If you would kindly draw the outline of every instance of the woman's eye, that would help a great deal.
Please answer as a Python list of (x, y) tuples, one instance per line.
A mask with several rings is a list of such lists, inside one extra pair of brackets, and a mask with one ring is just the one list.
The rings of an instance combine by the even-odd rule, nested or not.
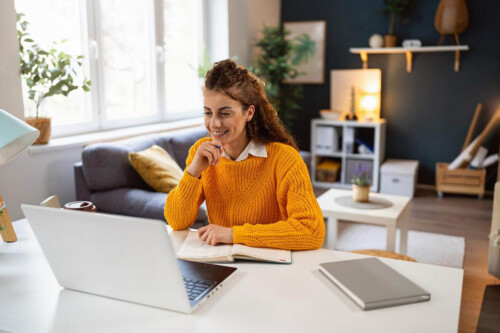
[(228, 116), (231, 114), (229, 113), (221, 113), (222, 116)]
[(206, 111), (208, 112), (204, 112), (204, 115), (210, 115), (213, 113)]

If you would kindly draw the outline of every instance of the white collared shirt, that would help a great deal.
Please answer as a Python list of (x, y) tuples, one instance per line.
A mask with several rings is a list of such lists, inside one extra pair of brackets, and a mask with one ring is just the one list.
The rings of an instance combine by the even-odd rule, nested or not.
[[(239, 162), (244, 160), (248, 158), (249, 154), (250, 154), (256, 157), (262, 157), (267, 158), (267, 153), (266, 149), (265, 144), (259, 143), (252, 140), (251, 140), (236, 160), (233, 161), (238, 162)], [(222, 153), (222, 157), (232, 160), (232, 159), (224, 150)]]

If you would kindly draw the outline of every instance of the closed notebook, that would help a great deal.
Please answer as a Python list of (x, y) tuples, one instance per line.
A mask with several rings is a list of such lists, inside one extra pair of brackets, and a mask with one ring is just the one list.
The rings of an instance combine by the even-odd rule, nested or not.
[(202, 241), (198, 237), (198, 232), (195, 230), (191, 230), (188, 235), (182, 246), (177, 253), (177, 258), (191, 261), (204, 262), (232, 262), (236, 259), (271, 262), (276, 263), (291, 263), (291, 251), (278, 249), (249, 247), (241, 244), (211, 246)]
[(336, 285), (359, 306), (364, 310), (369, 310), (400, 305), (419, 302), (428, 301), (431, 297), (430, 293), (420, 287), (413, 282), (390, 267), (377, 258), (365, 258), (352, 260), (324, 263), (320, 264), (320, 271)]

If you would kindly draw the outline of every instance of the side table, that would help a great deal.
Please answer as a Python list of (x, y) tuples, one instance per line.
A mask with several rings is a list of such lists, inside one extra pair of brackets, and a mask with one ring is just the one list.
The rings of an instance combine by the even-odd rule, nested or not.
[(386, 226), (387, 230), (386, 250), (395, 252), (396, 234), (396, 228), (400, 226), (400, 244), (399, 253), (407, 255), (408, 230), (409, 208), (410, 197), (390, 195), (377, 193), (370, 193), (370, 197), (376, 197), (388, 200), (393, 204), (391, 207), (379, 209), (359, 209), (342, 206), (335, 202), (335, 198), (352, 194), (350, 190), (330, 189), (317, 199), (323, 214), (327, 221), (327, 230), (324, 248), (334, 249), (337, 237), (337, 221), (340, 220)]

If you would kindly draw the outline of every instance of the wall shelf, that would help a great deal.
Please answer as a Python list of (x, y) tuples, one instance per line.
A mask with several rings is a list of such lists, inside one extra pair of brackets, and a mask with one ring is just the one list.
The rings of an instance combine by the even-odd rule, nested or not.
[(363, 69), (368, 68), (368, 54), (391, 54), (402, 53), (406, 54), (407, 64), (407, 72), (411, 74), (412, 68), (412, 61), (413, 53), (440, 52), (455, 52), (455, 58), (454, 69), (457, 73), (459, 71), (460, 57), (460, 51), (468, 51), (469, 47), (466, 45), (458, 45), (456, 46), (433, 46), (413, 47), (409, 48), (399, 47), (375, 48), (350, 48), (349, 51), (354, 54), (360, 54), (361, 59), (363, 63)]

